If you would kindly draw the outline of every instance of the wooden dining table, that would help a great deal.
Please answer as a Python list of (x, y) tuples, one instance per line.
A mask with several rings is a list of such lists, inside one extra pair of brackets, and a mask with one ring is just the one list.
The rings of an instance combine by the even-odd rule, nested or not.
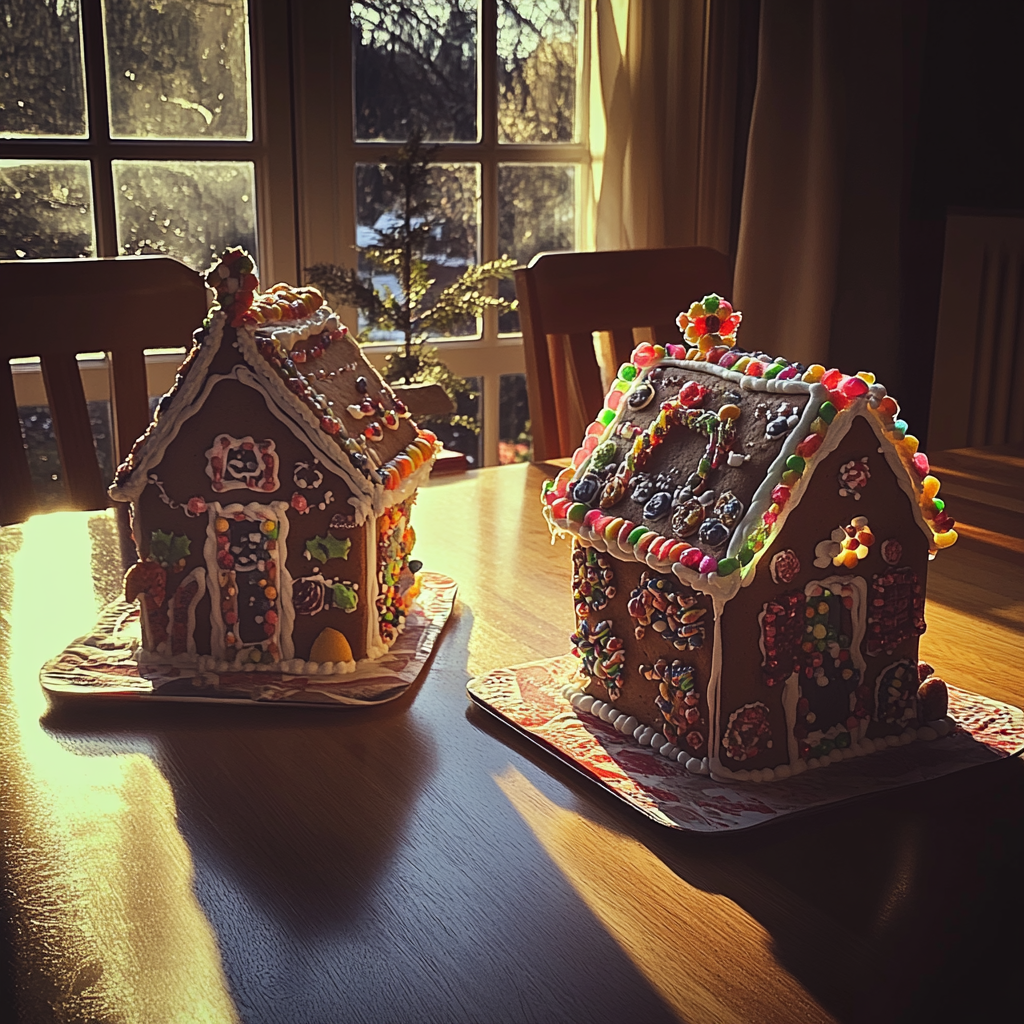
[[(29, 1022), (492, 1022), (990, 1021), (1019, 1018), (1024, 902), (1024, 765), (1015, 757), (731, 834), (697, 835), (654, 823), (468, 700), (466, 681), (495, 669), (567, 653), (573, 623), (568, 542), (551, 540), (539, 510), (544, 468), (523, 464), (437, 479), (421, 491), (414, 515), (419, 559), (460, 584), (455, 610), (422, 677), (401, 698), (376, 708), (347, 710), (189, 703), (49, 703), (39, 684), (40, 665), (92, 626), (101, 607), (119, 594), (121, 570), (113, 512), (57, 512), (0, 531), (0, 812), (3, 826), (2, 1019)], [(1007, 448), (933, 458), (961, 537), (932, 563), (922, 656), (955, 686), (1024, 707), (1024, 456)]]

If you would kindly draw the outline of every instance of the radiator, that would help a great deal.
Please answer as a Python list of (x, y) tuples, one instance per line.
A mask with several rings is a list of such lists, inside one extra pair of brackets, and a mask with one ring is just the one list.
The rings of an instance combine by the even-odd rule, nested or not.
[(1024, 217), (951, 215), (947, 219), (928, 441), (930, 451), (1024, 443)]

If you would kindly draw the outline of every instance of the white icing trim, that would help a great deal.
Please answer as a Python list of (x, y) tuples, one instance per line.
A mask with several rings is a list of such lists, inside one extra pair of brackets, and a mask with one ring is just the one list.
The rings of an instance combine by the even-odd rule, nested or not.
[(261, 324), (249, 326), (253, 333), (280, 343), (288, 352), (300, 341), (306, 340), (313, 335), (339, 329), (340, 322), (329, 306), (323, 305), (307, 317), (295, 320), (277, 321), (268, 320)]

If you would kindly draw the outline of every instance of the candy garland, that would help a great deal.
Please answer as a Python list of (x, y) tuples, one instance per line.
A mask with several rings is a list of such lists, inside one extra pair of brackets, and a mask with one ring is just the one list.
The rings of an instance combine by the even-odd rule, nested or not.
[(660, 657), (653, 666), (641, 665), (638, 669), (646, 679), (658, 682), (658, 693), (654, 700), (655, 705), (663, 717), (662, 733), (670, 743), (688, 747), (692, 756), (701, 757), (706, 744), (707, 724), (700, 711), (699, 704), (700, 696), (694, 684), (694, 669), (678, 660), (670, 662)]
[(631, 617), (636, 620), (635, 635), (638, 639), (643, 639), (647, 629), (651, 629), (679, 650), (694, 650), (702, 647), (705, 636), (705, 629), (701, 621), (708, 610), (699, 605), (697, 597), (692, 594), (684, 596), (678, 592), (662, 574), (645, 571), (642, 575), (638, 586), (631, 592), (627, 607)]
[(573, 645), (573, 654), (580, 658), (582, 671), (604, 685), (608, 691), (610, 699), (617, 700), (621, 693), (620, 679), (625, 661), (625, 653), (622, 639), (611, 634), (612, 624), (609, 620), (602, 620), (593, 625), (583, 618), (570, 638)]
[(589, 546), (575, 544), (573, 551), (573, 593), (577, 617), (584, 618), (590, 611), (601, 612), (607, 605), (609, 600), (615, 596), (614, 573), (610, 560)]
[[(643, 562), (651, 555), (665, 562), (675, 562), (704, 576), (727, 577), (749, 565), (775, 534), (781, 514), (804, 474), (814, 465), (816, 455), (837, 415), (862, 397), (907, 470), (932, 537), (932, 551), (951, 546), (957, 539), (954, 520), (945, 512), (943, 501), (937, 497), (940, 481), (930, 473), (930, 464), (903, 420), (898, 419), (899, 405), (866, 370), (852, 376), (816, 363), (808, 367), (784, 359), (734, 351), (727, 336), (719, 335), (720, 344), (711, 343), (704, 351), (698, 346), (639, 344), (634, 350), (630, 363), (621, 366), (597, 418), (587, 429), (583, 444), (574, 453), (571, 466), (545, 484), (542, 496), (552, 522), (564, 523), (576, 534), (584, 527)], [(619, 408), (640, 372), (666, 358), (710, 363), (749, 378), (819, 384), (827, 391), (805, 436), (787, 460), (771, 492), (772, 502), (734, 556), (718, 559), (684, 543), (572, 500), (567, 490), (578, 470), (593, 456), (598, 446), (609, 439)], [(634, 439), (634, 449), (627, 455), (627, 472), (635, 471), (635, 452), (645, 436), (654, 436), (650, 430)], [(710, 333), (705, 319), (703, 334), (698, 326), (698, 341)], [(633, 455), (634, 465), (628, 466), (628, 456)]]

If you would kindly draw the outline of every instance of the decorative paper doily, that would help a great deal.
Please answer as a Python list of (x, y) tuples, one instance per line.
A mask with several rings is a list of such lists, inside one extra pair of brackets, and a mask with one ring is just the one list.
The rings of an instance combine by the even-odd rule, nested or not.
[(397, 698), (416, 680), (452, 610), (457, 588), (453, 579), (437, 573), (423, 572), (421, 591), (402, 632), (386, 656), (359, 666), (351, 674), (330, 676), (298, 675), (276, 672), (222, 672), (138, 665), (138, 654), (141, 644), (138, 605), (120, 601), (107, 606), (92, 633), (75, 641), (42, 668), (40, 679), (45, 691), (61, 698), (114, 700), (181, 701), (212, 700), (241, 703), (316, 705), (322, 707), (358, 707), (380, 704)]
[(918, 741), (805, 772), (786, 781), (766, 783), (719, 782), (695, 774), (616, 731), (613, 726), (590, 714), (577, 711), (560, 691), (576, 677), (578, 661), (572, 654), (497, 671), (470, 681), (468, 691), (473, 700), (651, 819), (669, 827), (698, 832), (717, 832), (745, 829), (790, 814), (879, 791), (905, 786), (1020, 753), (1024, 748), (1024, 711), (963, 690), (949, 687), (949, 714), (958, 725), (949, 736), (931, 741)]

